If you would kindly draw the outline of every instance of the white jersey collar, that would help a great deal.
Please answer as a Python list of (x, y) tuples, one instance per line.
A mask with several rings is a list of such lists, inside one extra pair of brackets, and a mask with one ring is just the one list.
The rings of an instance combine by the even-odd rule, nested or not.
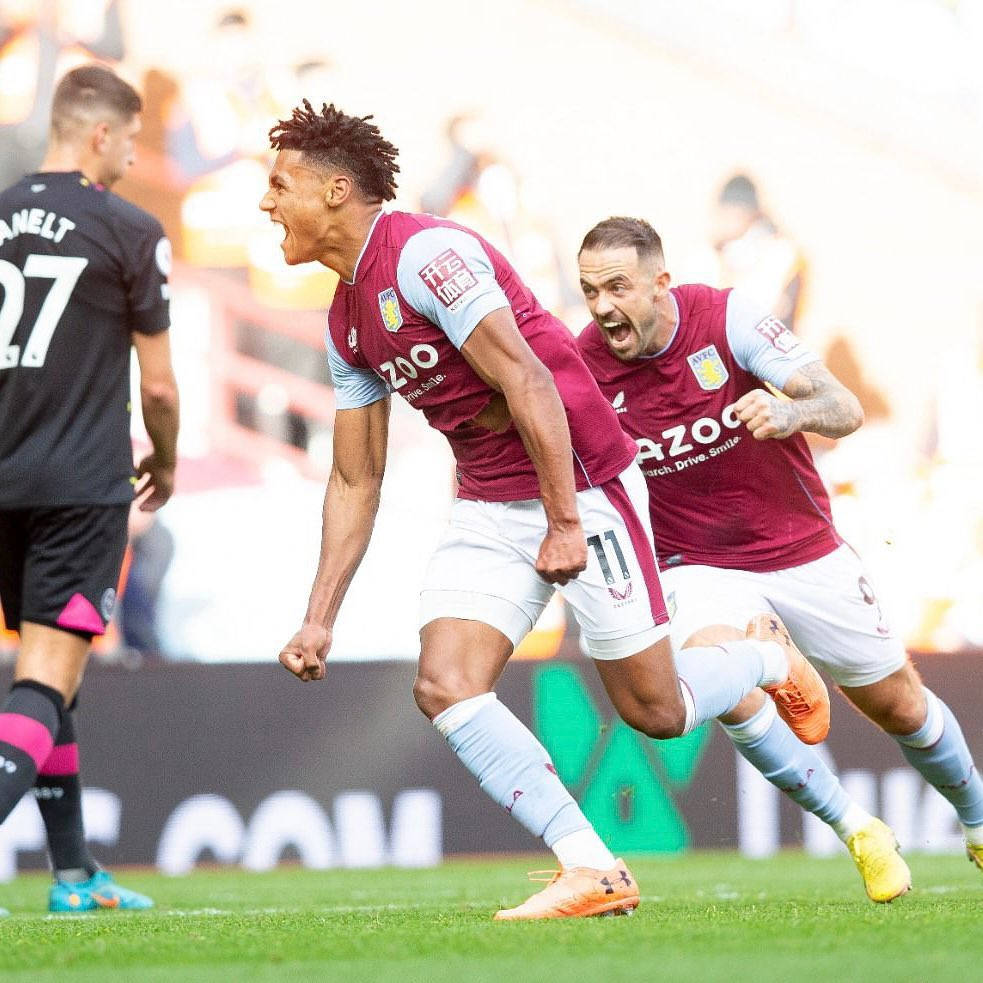
[(658, 358), (667, 352), (672, 345), (678, 333), (680, 325), (680, 314), (678, 304), (674, 294), (670, 291), (670, 297), (673, 303), (675, 314), (675, 322), (671, 336), (665, 345), (658, 351), (648, 355), (640, 356), (640, 358), (649, 359)]
[(351, 281), (343, 280), (347, 285), (353, 285), (357, 278), (358, 269), (367, 249), (379, 220), (387, 213), (381, 209), (373, 221), (359, 254), (354, 267)]

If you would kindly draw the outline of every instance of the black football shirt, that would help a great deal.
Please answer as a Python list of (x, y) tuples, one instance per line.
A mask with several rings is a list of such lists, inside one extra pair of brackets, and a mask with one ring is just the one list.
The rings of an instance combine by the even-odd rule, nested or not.
[(31, 174), (0, 194), (0, 508), (124, 503), (132, 500), (134, 471), (130, 434), (130, 368), (131, 332), (155, 334), (169, 329), (168, 277), (172, 252), (158, 220), (76, 172)]

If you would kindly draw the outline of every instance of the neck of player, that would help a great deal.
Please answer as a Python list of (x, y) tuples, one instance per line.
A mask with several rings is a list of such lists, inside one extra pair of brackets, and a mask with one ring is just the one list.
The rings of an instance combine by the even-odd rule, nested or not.
[(655, 326), (649, 342), (643, 354), (652, 355), (661, 351), (669, 344), (677, 325), (677, 319), (676, 308), (671, 295), (668, 290), (655, 303)]
[(365, 250), (376, 219), (382, 211), (381, 205), (374, 203), (360, 208), (352, 213), (348, 221), (336, 228), (320, 258), (321, 263), (338, 273), (342, 280), (350, 283), (354, 280), (360, 260)]
[(75, 145), (63, 143), (63, 144), (52, 143), (40, 166), (39, 171), (43, 173), (68, 173), (76, 171), (80, 171), (86, 179), (95, 184), (100, 183), (99, 170), (95, 162)]

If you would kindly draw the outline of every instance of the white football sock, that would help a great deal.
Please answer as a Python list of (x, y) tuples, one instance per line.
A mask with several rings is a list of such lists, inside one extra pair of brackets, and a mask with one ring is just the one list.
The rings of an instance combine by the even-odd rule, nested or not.
[(528, 830), (555, 851), (557, 844), (563, 841), (563, 857), (557, 856), (562, 866), (582, 866), (609, 869), (615, 865), (613, 859), (558, 776), (546, 750), (528, 729), (490, 692), (452, 705), (434, 718), (433, 725), (488, 794)]
[(555, 842), (552, 848), (561, 866), (565, 869), (576, 867), (586, 867), (601, 870), (611, 870), (615, 865), (615, 859), (598, 835), (591, 827), (564, 836)]
[(772, 678), (777, 676), (777, 682), (784, 681), (788, 673), (788, 664), (783, 650), (777, 643), (748, 639), (727, 642), (717, 645), (685, 648), (673, 654), (686, 710), (686, 723), (683, 733), (687, 733), (704, 722), (716, 718), (737, 706), (745, 696), (759, 685), (771, 685)]
[(863, 809), (856, 803), (851, 801), (842, 817), (829, 824), (843, 842), (873, 821), (874, 817)]

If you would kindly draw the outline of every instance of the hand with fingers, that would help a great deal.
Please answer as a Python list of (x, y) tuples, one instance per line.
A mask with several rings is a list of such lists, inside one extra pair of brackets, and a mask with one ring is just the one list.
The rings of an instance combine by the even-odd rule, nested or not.
[(154, 512), (161, 508), (173, 494), (175, 478), (175, 464), (166, 465), (160, 461), (156, 454), (152, 453), (144, 457), (137, 466), (138, 478), (135, 488), (136, 497), (141, 511)]
[(569, 526), (550, 528), (541, 545), (536, 563), (536, 570), (545, 580), (563, 586), (575, 577), (587, 567), (587, 549), (586, 540), (581, 526), (578, 524)]
[(781, 439), (790, 436), (797, 431), (797, 419), (794, 403), (785, 399), (781, 400), (761, 389), (754, 389), (742, 396), (734, 405), (734, 413), (746, 426), (756, 440)]
[(322, 625), (306, 622), (279, 653), (279, 662), (303, 682), (321, 680), (326, 676), (326, 657), (331, 645), (332, 636), (330, 631)]

